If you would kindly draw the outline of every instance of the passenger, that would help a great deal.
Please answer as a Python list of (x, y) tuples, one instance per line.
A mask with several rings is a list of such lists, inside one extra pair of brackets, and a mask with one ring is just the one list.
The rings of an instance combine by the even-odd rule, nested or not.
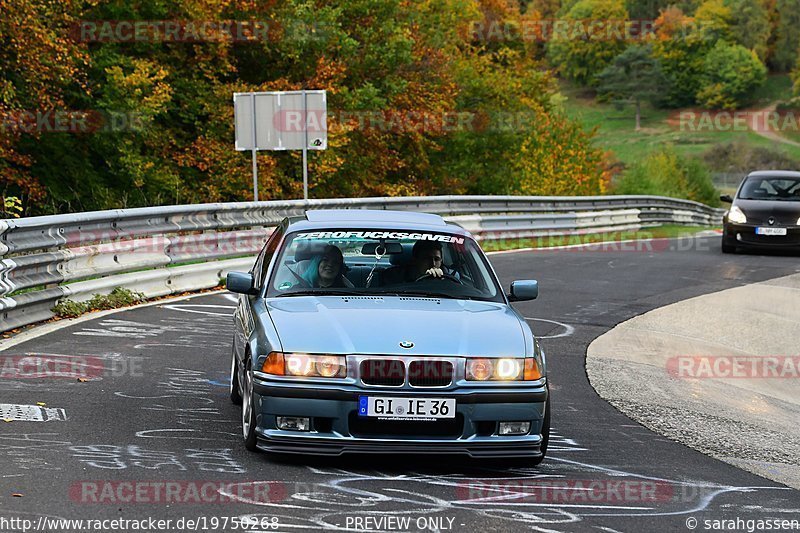
[(343, 255), (340, 249), (334, 245), (327, 245), (321, 254), (311, 259), (307, 268), (301, 277), (311, 288), (351, 288), (354, 286), (344, 275), (347, 269), (344, 263)]
[(419, 240), (412, 247), (411, 260), (407, 265), (391, 267), (384, 272), (382, 278), (384, 284), (395, 284), (405, 282), (412, 282), (426, 275), (435, 278), (441, 278), (446, 275), (450, 276), (460, 281), (460, 276), (457, 271), (450, 269), (443, 265), (442, 245), (440, 242)]

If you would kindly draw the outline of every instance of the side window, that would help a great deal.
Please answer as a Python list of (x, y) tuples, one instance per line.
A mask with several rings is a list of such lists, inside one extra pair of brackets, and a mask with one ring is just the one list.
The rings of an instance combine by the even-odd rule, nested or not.
[(268, 268), (276, 251), (286, 228), (282, 225), (275, 229), (267, 241), (259, 256), (253, 269), (253, 273), (257, 289), (263, 287)]

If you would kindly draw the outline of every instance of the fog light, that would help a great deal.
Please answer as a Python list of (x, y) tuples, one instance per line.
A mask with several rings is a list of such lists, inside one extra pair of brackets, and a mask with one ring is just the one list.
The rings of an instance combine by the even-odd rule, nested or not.
[(277, 419), (277, 425), (279, 429), (297, 431), (310, 431), (310, 418), (304, 417), (279, 417)]
[(501, 435), (523, 435), (529, 432), (531, 423), (528, 421), (519, 421), (515, 422), (500, 422), (498, 434)]

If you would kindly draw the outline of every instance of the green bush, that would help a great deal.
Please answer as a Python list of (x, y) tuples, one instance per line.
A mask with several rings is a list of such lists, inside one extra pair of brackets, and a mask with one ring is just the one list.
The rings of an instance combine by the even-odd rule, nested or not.
[(138, 303), (145, 299), (144, 295), (141, 293), (128, 290), (128, 289), (117, 287), (110, 294), (106, 295), (96, 294), (86, 303), (89, 311), (114, 309)]
[(700, 87), (696, 96), (698, 103), (712, 109), (737, 109), (752, 101), (755, 90), (764, 84), (766, 80), (767, 69), (754, 52), (739, 45), (731, 44), (720, 41), (711, 50), (705, 58)]
[(111, 291), (108, 295), (94, 294), (91, 299), (85, 302), (77, 302), (67, 299), (61, 300), (52, 310), (57, 317), (64, 318), (73, 318), (90, 311), (114, 309), (136, 304), (145, 300), (144, 294), (119, 287)]
[(719, 206), (718, 192), (712, 182), (708, 170), (700, 160), (682, 157), (677, 154), (671, 146), (668, 145), (650, 154), (642, 161), (634, 165), (621, 176), (614, 186), (614, 193), (619, 194), (636, 194), (659, 195), (692, 200), (712, 206)]
[(77, 302), (67, 299), (58, 302), (52, 310), (57, 317), (64, 318), (75, 318), (87, 312), (86, 302)]

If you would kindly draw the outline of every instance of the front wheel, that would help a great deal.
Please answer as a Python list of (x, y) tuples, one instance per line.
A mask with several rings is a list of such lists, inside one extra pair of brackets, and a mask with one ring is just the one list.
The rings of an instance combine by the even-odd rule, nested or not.
[(242, 414), (242, 428), (245, 448), (250, 451), (257, 451), (257, 444), (256, 427), (257, 423), (256, 416), (256, 408), (253, 387), (251, 365), (249, 357), (245, 368), (242, 392), (243, 403)]
[(735, 253), (736, 251), (736, 246), (734, 245), (726, 244), (724, 240), (723, 241), (721, 245), (721, 249), (722, 253), (727, 254)]

